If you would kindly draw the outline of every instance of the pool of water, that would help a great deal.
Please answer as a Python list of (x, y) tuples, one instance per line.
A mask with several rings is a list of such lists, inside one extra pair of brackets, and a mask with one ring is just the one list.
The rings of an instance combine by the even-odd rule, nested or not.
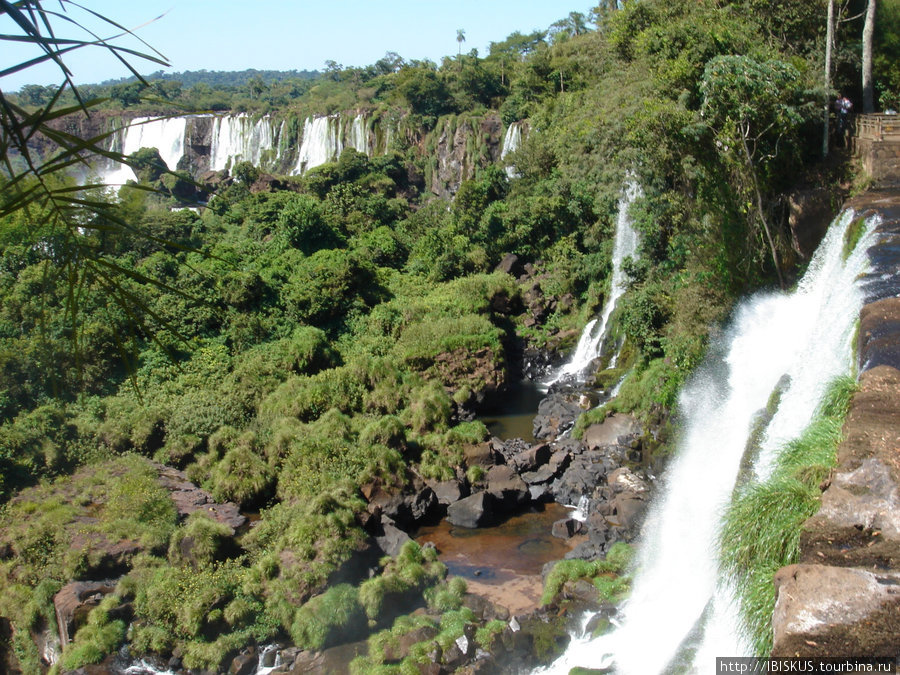
[(497, 526), (472, 529), (453, 526), (445, 520), (438, 525), (421, 528), (415, 539), (420, 544), (433, 543), (438, 550), (440, 559), (448, 568), (450, 574), (486, 584), (502, 584), (519, 576), (540, 575), (543, 566), (548, 562), (562, 559), (570, 549), (570, 544), (551, 535), (552, 522), (566, 517), (572, 510), (554, 503), (546, 505), (542, 510), (535, 510), (515, 516)]
[(533, 420), (537, 412), (539, 403), (546, 393), (540, 389), (538, 383), (528, 380), (523, 380), (516, 384), (498, 403), (496, 412), (488, 412), (478, 418), (486, 425), (491, 434), (501, 439), (521, 438), (529, 442), (534, 442), (533, 429)]

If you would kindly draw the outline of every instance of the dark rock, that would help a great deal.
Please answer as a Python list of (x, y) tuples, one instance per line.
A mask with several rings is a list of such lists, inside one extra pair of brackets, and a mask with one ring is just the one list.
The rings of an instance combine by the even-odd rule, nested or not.
[(529, 488), (510, 465), (497, 465), (489, 469), (486, 477), (487, 491), (496, 498), (496, 506), (504, 512), (509, 513), (516, 512), (530, 502)]
[(202, 511), (215, 521), (226, 525), (232, 530), (232, 534), (245, 525), (248, 520), (240, 512), (238, 505), (231, 502), (217, 503), (210, 493), (200, 488), (188, 480), (186, 474), (179, 470), (159, 464), (155, 464), (159, 474), (159, 482), (165, 489), (169, 490), (177, 512), (180, 518), (185, 518), (193, 512)]
[(411, 540), (407, 533), (397, 527), (393, 520), (389, 517), (382, 515), (380, 533), (375, 535), (374, 538), (378, 546), (384, 553), (393, 557), (397, 556), (404, 545)]
[(467, 466), (478, 466), (487, 467), (492, 466), (497, 463), (497, 454), (491, 442), (485, 442), (477, 445), (465, 446), (463, 450), (464, 459)]
[(427, 483), (434, 493), (438, 501), (442, 505), (448, 505), (463, 498), (468, 496), (470, 492), (467, 484), (463, 481), (456, 479), (448, 481), (431, 481)]
[(437, 513), (438, 500), (433, 490), (429, 487), (420, 482), (418, 488), (413, 491), (398, 492), (386, 489), (378, 483), (370, 484), (363, 489), (363, 494), (369, 503), (369, 507), (376, 507), (380, 509), (382, 514), (392, 519), (399, 527), (407, 529), (431, 518)]
[(560, 393), (553, 393), (545, 397), (538, 406), (538, 410), (533, 422), (533, 433), (536, 438), (555, 438), (563, 431), (573, 425), (575, 420), (583, 411), (576, 402), (570, 401), (568, 395)]
[(551, 456), (551, 450), (549, 445), (544, 443), (536, 445), (515, 455), (511, 459), (513, 465), (519, 473), (534, 471), (548, 462)]
[(228, 671), (229, 675), (251, 675), (256, 672), (257, 668), (258, 658), (255, 647), (251, 646), (246, 648), (236, 656), (232, 660)]
[(74, 636), (76, 631), (85, 623), (91, 610), (98, 605), (105, 596), (114, 591), (117, 584), (117, 580), (69, 582), (55, 595), (53, 599), (59, 632), (59, 640), (62, 647), (66, 646)]
[(568, 539), (577, 534), (581, 533), (584, 528), (583, 523), (573, 518), (566, 518), (554, 522), (551, 529), (552, 536), (563, 539)]
[(497, 501), (495, 496), (488, 492), (482, 491), (449, 505), (447, 512), (447, 519), (452, 525), (469, 528), (475, 528), (491, 524), (496, 521), (497, 515), (496, 511)]
[(523, 267), (518, 256), (512, 253), (507, 253), (496, 267), (494, 271), (501, 271), (511, 275), (517, 277), (523, 272)]
[(521, 477), (525, 483), (532, 485), (549, 483), (552, 479), (556, 477), (557, 473), (549, 464), (545, 464), (536, 470), (521, 474)]

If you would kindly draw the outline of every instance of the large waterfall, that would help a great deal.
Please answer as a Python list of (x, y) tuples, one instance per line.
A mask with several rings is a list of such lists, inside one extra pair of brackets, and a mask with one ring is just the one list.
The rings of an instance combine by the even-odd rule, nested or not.
[(307, 118), (304, 124), (302, 142), (296, 164), (292, 173), (301, 174), (312, 168), (335, 160), (341, 153), (343, 146), (340, 130), (340, 118), (336, 116), (321, 116), (323, 117)]
[(756, 294), (739, 307), (728, 330), (710, 350), (709, 357), (683, 392), (678, 405), (683, 428), (677, 451), (643, 530), (632, 594), (623, 607), (623, 623), (617, 630), (594, 640), (574, 639), (566, 653), (544, 672), (567, 673), (572, 666), (599, 667), (614, 663), (618, 675), (651, 675), (667, 671), (713, 673), (716, 656), (749, 655), (742, 641), (726, 586), (720, 585), (716, 546), (721, 516), (733, 493), (755, 413), (763, 408), (785, 374), (790, 378), (769, 428), (762, 452), (754, 468), (759, 477), (767, 476), (778, 449), (788, 439), (796, 437), (809, 422), (831, 378), (852, 371), (854, 329), (863, 299), (855, 278), (865, 269), (867, 243), (865, 238), (845, 263), (842, 256), (844, 236), (853, 214), (847, 211), (831, 227), (795, 292)]
[(612, 276), (609, 294), (599, 317), (586, 324), (572, 357), (551, 377), (550, 384), (569, 376), (580, 376), (600, 353), (607, 331), (609, 319), (619, 299), (626, 289), (626, 276), (623, 266), (625, 259), (636, 256), (639, 243), (639, 235), (632, 225), (632, 220), (629, 214), (630, 207), (642, 194), (640, 186), (633, 180), (629, 180), (619, 204), (612, 260)]
[(277, 139), (271, 118), (267, 116), (262, 117), (255, 121), (247, 114), (217, 116), (213, 122), (209, 166), (210, 170), (219, 171), (229, 168), (242, 161), (248, 161), (255, 166), (260, 166), (264, 155), (272, 151), (276, 146)]
[[(156, 148), (167, 167), (171, 170), (177, 169), (178, 164), (184, 153), (187, 117), (158, 118), (140, 117), (133, 120), (119, 132), (113, 140), (113, 149), (127, 156), (143, 148)], [(137, 179), (132, 169), (126, 165), (117, 163), (102, 172), (103, 182), (114, 185)]]

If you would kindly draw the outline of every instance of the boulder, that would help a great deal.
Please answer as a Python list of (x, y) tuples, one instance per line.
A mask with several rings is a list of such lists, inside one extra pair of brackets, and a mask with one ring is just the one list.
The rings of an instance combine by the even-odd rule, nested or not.
[(900, 632), (900, 573), (895, 571), (873, 572), (867, 570), (820, 565), (798, 564), (783, 568), (775, 575), (776, 601), (773, 617), (774, 642), (772, 657), (802, 656), (857, 657), (861, 655), (872, 657), (896, 657)]
[(531, 447), (514, 455), (511, 459), (513, 465), (519, 473), (534, 471), (548, 462), (552, 454), (549, 444), (543, 443)]
[(583, 532), (584, 526), (582, 522), (573, 518), (565, 518), (554, 522), (551, 529), (552, 536), (563, 539), (568, 539), (577, 534)]
[(466, 446), (463, 449), (463, 454), (466, 465), (470, 467), (475, 466), (489, 467), (498, 463), (498, 455), (491, 442), (484, 442), (479, 444)]
[(251, 675), (257, 671), (258, 657), (255, 647), (251, 645), (243, 650), (237, 655), (232, 660), (228, 670), (228, 675)]
[(621, 413), (617, 413), (605, 419), (602, 423), (590, 425), (583, 433), (582, 439), (587, 447), (591, 449), (596, 449), (603, 446), (618, 445), (628, 445), (631, 439), (640, 436), (642, 432), (641, 425), (633, 416)]
[(496, 267), (494, 271), (501, 271), (516, 277), (522, 274), (524, 268), (518, 256), (512, 253), (507, 253)]
[(528, 487), (522, 478), (516, 473), (514, 468), (508, 465), (498, 465), (490, 468), (486, 476), (487, 489), (496, 499), (498, 508), (503, 512), (512, 513), (527, 505), (530, 501), (530, 495)]
[(412, 540), (407, 533), (400, 529), (390, 517), (381, 516), (381, 526), (374, 536), (375, 541), (378, 547), (386, 554), (395, 557), (399, 554), (404, 544)]
[(475, 528), (491, 524), (497, 520), (497, 499), (492, 493), (481, 491), (454, 503), (449, 506), (447, 512), (447, 520), (454, 526), (469, 528)]
[(463, 481), (456, 479), (447, 481), (426, 481), (427, 485), (431, 488), (440, 504), (445, 506), (468, 496), (470, 491), (467, 484)]
[(577, 401), (570, 401), (569, 395), (561, 393), (551, 393), (540, 402), (537, 413), (533, 422), (533, 433), (536, 439), (555, 438), (566, 429), (571, 427), (576, 419), (583, 411)]

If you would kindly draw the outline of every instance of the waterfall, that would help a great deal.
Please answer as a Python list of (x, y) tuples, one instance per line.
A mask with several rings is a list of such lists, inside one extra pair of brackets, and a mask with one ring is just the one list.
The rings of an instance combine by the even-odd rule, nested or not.
[[(500, 157), (501, 161), (505, 160), (508, 155), (516, 151), (521, 145), (523, 122), (513, 122), (507, 129), (505, 133)], [(514, 166), (511, 165), (506, 167), (506, 172), (509, 178), (515, 178), (519, 176)]]
[[(169, 170), (176, 170), (179, 162), (184, 154), (187, 117), (157, 118), (137, 117), (119, 132), (120, 138), (113, 138), (113, 147), (119, 149), (126, 157), (142, 148), (156, 148)], [(137, 180), (136, 176), (131, 168), (123, 164), (114, 163), (101, 173), (103, 182), (110, 184), (123, 184), (129, 180)]]
[(608, 321), (619, 299), (626, 289), (626, 276), (622, 265), (626, 258), (636, 256), (639, 243), (638, 233), (633, 227), (629, 212), (631, 206), (642, 194), (641, 188), (633, 179), (629, 179), (622, 197), (619, 202), (612, 263), (612, 277), (610, 291), (599, 318), (591, 321), (586, 325), (570, 360), (560, 368), (548, 384), (552, 384), (568, 376), (577, 376), (583, 373), (600, 353), (608, 327)]
[(210, 170), (218, 171), (229, 168), (242, 161), (249, 161), (255, 166), (260, 166), (264, 155), (275, 147), (275, 134), (271, 118), (265, 116), (254, 122), (248, 114), (226, 115), (216, 117), (213, 124), (209, 166)]
[(349, 135), (349, 147), (352, 147), (359, 152), (367, 155), (371, 154), (369, 148), (368, 137), (366, 131), (365, 119), (362, 114), (357, 114), (354, 118), (350, 126)]
[[(755, 468), (757, 475), (767, 476), (777, 445), (798, 435), (810, 420), (829, 380), (852, 369), (852, 340), (863, 297), (856, 280), (867, 264), (865, 238), (845, 263), (842, 259), (844, 234), (854, 215), (847, 211), (832, 225), (794, 293), (762, 293), (741, 303), (730, 326), (679, 397), (679, 412), (684, 429), (659, 494), (645, 524), (632, 593), (623, 608), (623, 625), (614, 632), (594, 640), (574, 639), (566, 653), (544, 672), (566, 673), (576, 665), (596, 667), (613, 663), (619, 675), (654, 675), (676, 665), (679, 670), (702, 673), (715, 672), (715, 656), (749, 655), (737, 630), (736, 613), (728, 588), (720, 584), (716, 548), (720, 518), (732, 495), (755, 413), (763, 407), (785, 373), (792, 377), (769, 427), (769, 437)], [(689, 641), (698, 646), (693, 664), (672, 662)]]
[(338, 116), (322, 116), (324, 117), (307, 118), (304, 123), (302, 141), (297, 162), (293, 170), (293, 174), (302, 174), (314, 167), (336, 160), (342, 151), (343, 147), (340, 131), (340, 120)]

